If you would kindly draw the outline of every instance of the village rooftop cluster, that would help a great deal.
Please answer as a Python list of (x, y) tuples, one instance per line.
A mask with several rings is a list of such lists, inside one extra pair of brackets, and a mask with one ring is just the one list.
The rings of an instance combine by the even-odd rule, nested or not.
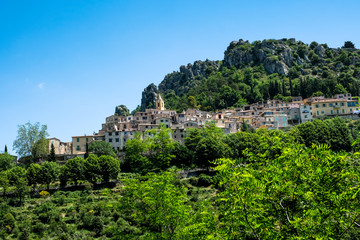
[(247, 105), (241, 108), (235, 109), (226, 109), (212, 113), (195, 109), (189, 109), (180, 113), (173, 110), (167, 110), (164, 106), (164, 102), (158, 93), (154, 103), (155, 109), (146, 109), (145, 112), (136, 112), (135, 114), (127, 116), (112, 115), (107, 117), (101, 128), (98, 132), (91, 135), (73, 136), (71, 142), (63, 142), (56, 138), (49, 138), (49, 148), (53, 143), (57, 157), (66, 160), (76, 156), (84, 157), (86, 149), (86, 145), (93, 141), (105, 141), (111, 144), (114, 149), (119, 153), (125, 148), (126, 142), (134, 138), (135, 133), (139, 132), (145, 139), (147, 130), (158, 128), (161, 124), (172, 130), (172, 138), (176, 141), (183, 143), (186, 135), (186, 129), (191, 128), (201, 128), (208, 122), (213, 122), (227, 134), (241, 131), (241, 127), (244, 123), (250, 128), (282, 129), (308, 121), (310, 121), (314, 118), (319, 118), (339, 116), (346, 118), (359, 119), (358, 98), (352, 98), (351, 94), (338, 94), (331, 98), (326, 98), (322, 96), (303, 99), (300, 97), (293, 97), (292, 102), (284, 102), (280, 100), (269, 100)]

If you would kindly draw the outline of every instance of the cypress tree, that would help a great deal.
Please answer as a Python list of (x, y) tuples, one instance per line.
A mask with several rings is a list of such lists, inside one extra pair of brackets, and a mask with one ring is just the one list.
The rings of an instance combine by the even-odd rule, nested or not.
[(8, 153), (7, 146), (6, 144), (5, 147), (4, 153)]
[(88, 144), (87, 142), (86, 144), (86, 151), (84, 157), (84, 159), (87, 159), (89, 155)]
[(55, 148), (53, 142), (51, 145), (51, 148), (48, 161), (54, 161), (55, 163), (56, 159)]

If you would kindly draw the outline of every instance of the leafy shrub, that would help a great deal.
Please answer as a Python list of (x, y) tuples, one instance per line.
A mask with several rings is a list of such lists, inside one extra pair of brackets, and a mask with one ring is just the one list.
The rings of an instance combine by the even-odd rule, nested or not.
[(211, 185), (212, 183), (212, 177), (208, 175), (204, 174), (200, 174), (199, 178), (198, 179), (198, 186), (207, 187)]

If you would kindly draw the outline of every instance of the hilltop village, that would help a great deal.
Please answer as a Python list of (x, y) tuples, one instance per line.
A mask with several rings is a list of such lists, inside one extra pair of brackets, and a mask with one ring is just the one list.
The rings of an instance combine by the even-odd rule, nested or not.
[(72, 136), (72, 142), (63, 142), (57, 138), (49, 138), (49, 145), (53, 144), (55, 148), (55, 152), (58, 158), (65, 160), (77, 156), (84, 156), (86, 149), (86, 144), (92, 141), (104, 141), (109, 142), (118, 153), (122, 151), (128, 140), (132, 139), (138, 131), (144, 139), (147, 130), (159, 127), (160, 123), (172, 130), (172, 138), (180, 143), (184, 143), (187, 128), (200, 128), (208, 122), (214, 122), (216, 126), (223, 129), (225, 134), (238, 132), (245, 123), (248, 128), (259, 129), (259, 128), (274, 129), (285, 129), (290, 126), (299, 124), (317, 118), (321, 118), (338, 116), (346, 118), (358, 119), (359, 110), (358, 103), (358, 98), (352, 97), (350, 93), (345, 94), (338, 94), (329, 99), (321, 96), (304, 99), (300, 97), (293, 97), (291, 102), (284, 102), (280, 100), (269, 100), (265, 102), (259, 102), (234, 109), (226, 109), (215, 112), (208, 112), (195, 109), (189, 109), (180, 113), (173, 110), (169, 110), (165, 109), (163, 100), (160, 94), (156, 95), (153, 109), (147, 109), (143, 112), (137, 112), (132, 115), (124, 116), (116, 114), (106, 117), (105, 122), (100, 130), (92, 135)]

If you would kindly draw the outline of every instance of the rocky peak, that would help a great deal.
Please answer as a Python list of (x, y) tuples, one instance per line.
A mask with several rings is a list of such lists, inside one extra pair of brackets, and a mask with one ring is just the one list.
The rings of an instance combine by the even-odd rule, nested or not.
[(118, 105), (120, 106), (116, 106), (115, 111), (115, 115), (122, 116), (126, 116), (130, 115), (130, 112), (128, 108), (124, 105)]
[(186, 65), (181, 65), (179, 71), (175, 71), (171, 74), (167, 74), (164, 79), (159, 86), (159, 90), (163, 93), (167, 93), (172, 90), (174, 90), (175, 94), (180, 95), (187, 92), (190, 88), (196, 86), (204, 78), (208, 77), (212, 71), (218, 71), (220, 67), (220, 63), (217, 61), (213, 61), (208, 60), (204, 61), (196, 61), (192, 64), (190, 63)]
[(142, 93), (141, 106), (141, 111), (145, 112), (145, 109), (150, 108), (156, 108), (155, 103), (156, 98), (159, 93), (159, 91), (157, 87), (154, 83), (152, 83), (147, 87), (146, 87)]
[(258, 41), (251, 44), (247, 41), (240, 39), (239, 41), (235, 41), (231, 42), (224, 55), (224, 66), (231, 68), (232, 67), (240, 68), (247, 65), (263, 64), (266, 71), (270, 74), (274, 73), (283, 74), (287, 74), (289, 69), (293, 65), (293, 61), (296, 61), (297, 63), (301, 62), (301, 59), (294, 59), (294, 50), (288, 44), (298, 44), (295, 39), (268, 40)]

